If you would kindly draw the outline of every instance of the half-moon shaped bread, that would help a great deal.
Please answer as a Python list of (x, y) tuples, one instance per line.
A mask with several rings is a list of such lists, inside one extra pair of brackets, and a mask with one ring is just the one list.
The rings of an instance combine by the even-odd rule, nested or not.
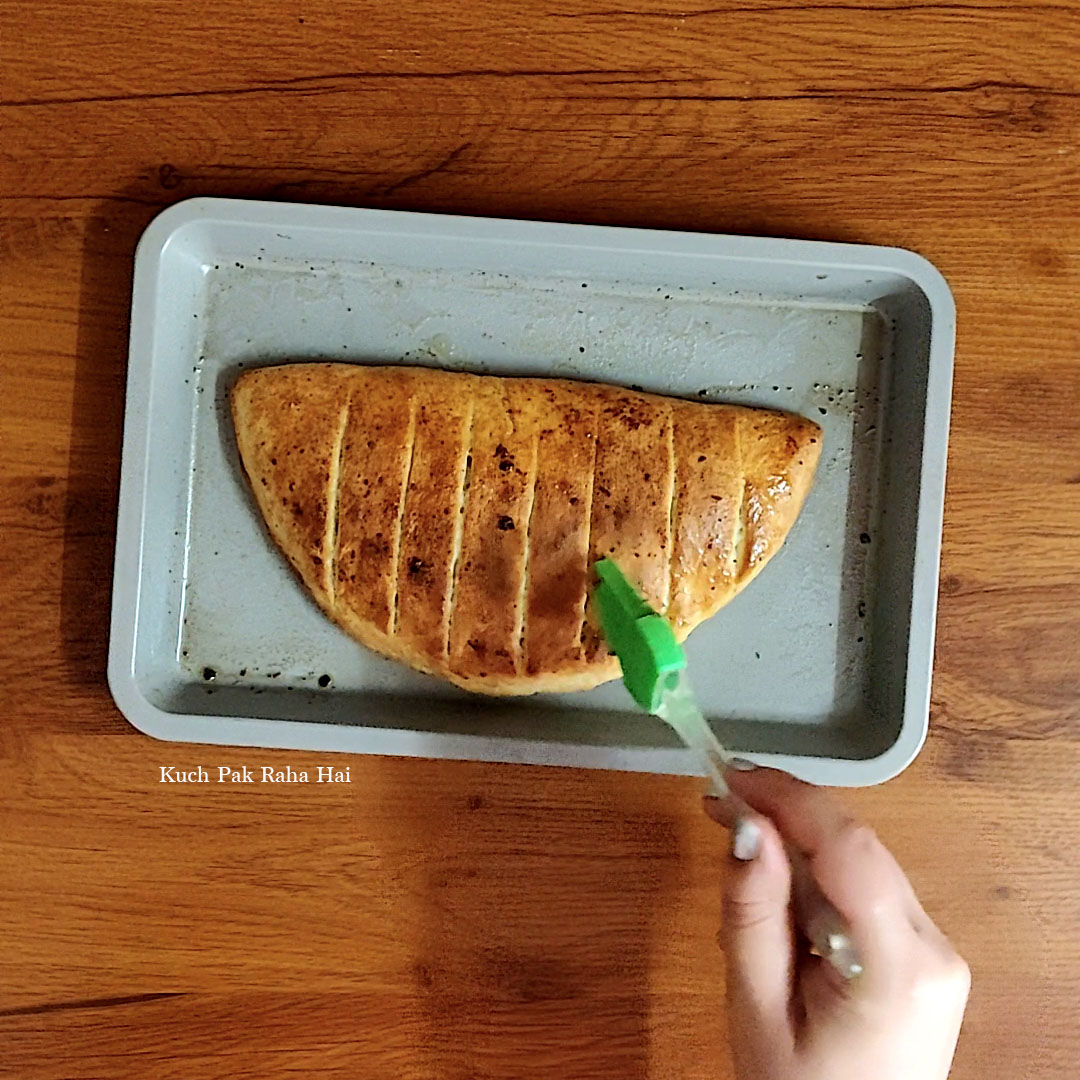
[(232, 390), (232, 410), (241, 460), (271, 535), (323, 610), (363, 645), (476, 692), (510, 694), (587, 689), (618, 676), (619, 670), (591, 621), (591, 566), (610, 555), (655, 608), (669, 616), (680, 640), (745, 587), (782, 545), (810, 486), (821, 448), (821, 429), (811, 421), (783, 413), (651, 395), (600, 384), (540, 378), (499, 378), (410, 367), (302, 363), (263, 368), (243, 373)]

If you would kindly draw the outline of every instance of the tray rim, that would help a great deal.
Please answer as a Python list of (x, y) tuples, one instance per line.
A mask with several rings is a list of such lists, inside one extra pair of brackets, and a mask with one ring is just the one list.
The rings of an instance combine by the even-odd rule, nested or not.
[(916, 757), (928, 734), (955, 344), (956, 307), (948, 282), (927, 258), (904, 248), (848, 243), (452, 215), (315, 204), (195, 197), (170, 205), (150, 222), (138, 242), (135, 257), (107, 675), (112, 698), (125, 718), (140, 731), (160, 740), (208, 744), (615, 769), (690, 775), (700, 772), (689, 752), (681, 749), (570, 745), (547, 741), (322, 723), (166, 712), (149, 702), (140, 691), (134, 669), (150, 430), (148, 420), (159, 275), (166, 247), (179, 231), (196, 222), (268, 227), (346, 227), (453, 238), (508, 239), (574, 248), (694, 254), (756, 262), (892, 273), (907, 279), (926, 297), (930, 318), (929, 349), (903, 719), (897, 740), (882, 754), (864, 760), (757, 753), (749, 757), (819, 784), (865, 786), (883, 782), (901, 772)]

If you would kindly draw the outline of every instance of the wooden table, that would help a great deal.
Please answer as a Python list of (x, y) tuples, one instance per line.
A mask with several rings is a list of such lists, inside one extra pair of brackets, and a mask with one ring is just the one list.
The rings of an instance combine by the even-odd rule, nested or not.
[[(1080, 3), (870, 2), (586, 5), (572, 0), (405, 4), (367, 0), (80, 0), (0, 2), (0, 433), (0, 670), (6, 705), (0, 731), (0, 1075), (27, 1080), (75, 1077), (711, 1078), (728, 1077), (720, 959), (714, 944), (725, 837), (698, 814), (698, 783), (670, 778), (355, 757), (349, 786), (162, 786), (160, 764), (299, 762), (297, 756), (158, 744), (130, 729), (112, 705), (104, 679), (131, 263), (137, 236), (161, 206), (192, 195), (214, 194), (910, 245), (936, 262), (956, 290), (959, 330), (932, 737), (918, 762), (895, 783), (849, 795), (907, 866), (927, 905), (972, 963), (975, 987), (954, 1077), (1064, 1078), (1080, 1058), (1080, 865), (1076, 844), (1080, 730)], [(301, 754), (308, 767), (341, 760)]]

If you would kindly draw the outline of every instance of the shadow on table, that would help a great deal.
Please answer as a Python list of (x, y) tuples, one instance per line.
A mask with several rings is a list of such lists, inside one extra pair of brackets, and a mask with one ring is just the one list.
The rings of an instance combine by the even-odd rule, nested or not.
[[(78, 322), (65, 506), (61, 595), (61, 632), (65, 673), (70, 685), (68, 701), (84, 698), (88, 705), (107, 693), (106, 681), (111, 585), (123, 417), (132, 260), (137, 238), (159, 208), (156, 204), (122, 200), (97, 203), (84, 226)], [(83, 730), (90, 722), (114, 731), (120, 717), (89, 708), (69, 711), (69, 718)]]
[(677, 823), (634, 803), (625, 775), (532, 769), (531, 799), (514, 800), (512, 780), (487, 793), (481, 786), (492, 766), (452, 766), (455, 781), (445, 801), (409, 800), (418, 815), (401, 827), (416, 855), (416, 910), (421, 913), (413, 941), (413, 972), (423, 1037), (421, 1056), (429, 1060), (430, 1074), (451, 1077), (570, 1077), (615, 1076), (628, 1080), (656, 1074), (650, 1067), (651, 948), (659, 935), (656, 924), (673, 905), (681, 856)]

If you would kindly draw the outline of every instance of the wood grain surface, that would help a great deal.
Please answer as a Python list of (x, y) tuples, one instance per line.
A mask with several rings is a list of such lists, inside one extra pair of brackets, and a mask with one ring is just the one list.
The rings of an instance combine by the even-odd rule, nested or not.
[(343, 759), (159, 744), (131, 730), (112, 705), (104, 679), (132, 253), (141, 230), (161, 207), (196, 193), (846, 240), (910, 246), (937, 262), (956, 292), (959, 328), (932, 734), (919, 761), (894, 783), (847, 796), (899, 855), (931, 911), (972, 964), (975, 986), (954, 1077), (1066, 1078), (1080, 1059), (1080, 855), (1080, 406), (1080, 2), (930, 2), (716, 3), (481, 0), (406, 5), (378, 0), (0, 0), (0, 686), (0, 1075), (27, 1080), (94, 1077), (695, 1078), (728, 1078), (721, 959), (715, 947), (725, 836), (698, 813), (699, 784), (688, 779), (355, 757), (348, 786), (160, 785), (160, 764), (339, 764)]

